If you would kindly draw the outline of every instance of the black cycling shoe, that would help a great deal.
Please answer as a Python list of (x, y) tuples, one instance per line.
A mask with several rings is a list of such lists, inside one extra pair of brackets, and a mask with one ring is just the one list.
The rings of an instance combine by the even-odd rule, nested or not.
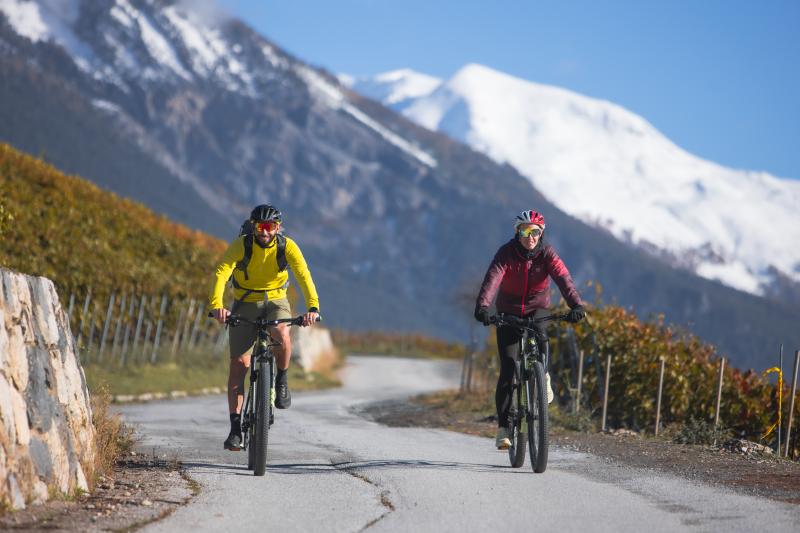
[(285, 409), (290, 407), (291, 403), (291, 395), (287, 383), (277, 383), (276, 386), (276, 397), (275, 406), (279, 409)]
[(231, 432), (224, 443), (224, 449), (232, 451), (241, 451), (242, 441), (241, 435)]

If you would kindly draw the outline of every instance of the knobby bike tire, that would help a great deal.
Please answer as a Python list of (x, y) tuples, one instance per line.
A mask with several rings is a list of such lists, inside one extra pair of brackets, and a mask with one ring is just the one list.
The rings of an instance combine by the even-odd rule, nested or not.
[[(253, 471), (255, 463), (255, 425), (250, 421), (246, 434), (246, 446), (248, 454), (248, 469)], [(248, 390), (248, 396), (245, 402), (245, 408), (242, 416), (247, 418), (249, 421), (255, 420), (253, 407), (251, 403), (254, 397), (255, 388), (251, 379), (251, 383)]]
[(532, 468), (535, 473), (542, 473), (546, 470), (548, 458), (548, 405), (546, 396), (544, 371), (542, 365), (539, 361), (534, 361), (527, 382), (526, 390), (529, 409), (527, 421), (528, 443)]
[(508, 426), (509, 436), (511, 442), (511, 446), (508, 451), (510, 463), (513, 468), (519, 468), (523, 466), (525, 459), (525, 434), (523, 430), (522, 423), (524, 419), (525, 407), (523, 397), (523, 389), (517, 376), (517, 373), (512, 379), (512, 405), (510, 411)]
[(255, 453), (254, 476), (261, 476), (265, 475), (268, 441), (270, 401), (270, 381), (269, 362), (259, 363), (258, 375), (256, 385), (256, 411), (254, 453)]

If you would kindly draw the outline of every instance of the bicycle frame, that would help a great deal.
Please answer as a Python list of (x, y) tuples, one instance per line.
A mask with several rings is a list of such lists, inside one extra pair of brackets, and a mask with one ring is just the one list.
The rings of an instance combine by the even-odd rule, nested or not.
[(509, 457), (512, 467), (519, 468), (525, 463), (525, 450), (524, 439), (527, 438), (533, 472), (540, 473), (545, 471), (547, 462), (548, 420), (546, 395), (544, 391), (547, 360), (547, 354), (540, 350), (534, 327), (535, 324), (552, 320), (564, 320), (567, 315), (553, 315), (537, 318), (522, 318), (511, 315), (499, 314), (491, 319), (495, 324), (517, 328), (521, 332), (519, 356), (515, 362), (514, 373), (511, 386), (512, 401), (509, 411), (509, 434), (512, 444), (509, 448)]
[[(267, 328), (258, 328), (258, 336), (250, 366), (250, 379), (247, 396), (242, 411), (242, 419), (243, 449), (248, 450), (250, 443), (250, 427), (256, 423), (256, 415), (258, 406), (253, 399), (257, 398), (255, 393), (257, 381), (263, 377), (268, 379), (270, 394), (270, 401), (272, 401), (274, 392), (274, 354), (271, 347), (282, 345), (274, 341)], [(270, 416), (270, 425), (272, 422), (272, 416)]]
[[(304, 325), (304, 316), (294, 318), (269, 320), (262, 317), (252, 320), (231, 313), (225, 320), (226, 325), (236, 327), (242, 322), (256, 327), (257, 337), (250, 367), (250, 384), (241, 415), (241, 426), (243, 435), (242, 446), (248, 453), (248, 468), (253, 469), (256, 476), (263, 476), (265, 472), (269, 426), (273, 423), (274, 409), (272, 408), (275, 396), (274, 383), (275, 378), (273, 346), (280, 346), (281, 342), (275, 342), (268, 329), (283, 323), (300, 326)], [(257, 441), (255, 451), (251, 441), (254, 437)], [(269, 403), (263, 409), (260, 402), (265, 400)], [(268, 384), (268, 388), (264, 388), (263, 383)]]

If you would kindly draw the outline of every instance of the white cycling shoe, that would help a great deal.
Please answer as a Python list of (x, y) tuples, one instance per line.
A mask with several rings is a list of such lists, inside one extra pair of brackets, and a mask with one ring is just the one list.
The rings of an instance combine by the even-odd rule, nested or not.
[(511, 441), (509, 437), (509, 433), (507, 428), (502, 427), (498, 429), (496, 439), (496, 446), (498, 450), (508, 450), (511, 446)]
[(546, 393), (547, 403), (549, 404), (553, 402), (554, 398), (554, 394), (552, 389), (551, 386), (551, 382), (549, 372), (545, 372)]

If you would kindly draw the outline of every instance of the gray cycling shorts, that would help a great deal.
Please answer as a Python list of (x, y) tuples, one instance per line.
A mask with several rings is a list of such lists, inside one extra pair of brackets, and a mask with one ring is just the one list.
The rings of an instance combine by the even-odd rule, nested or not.
[[(268, 320), (292, 318), (291, 306), (286, 298), (261, 302), (240, 302), (235, 307), (235, 313), (251, 320), (265, 316)], [(237, 327), (229, 327), (230, 358), (235, 358), (251, 355), (254, 343), (257, 339), (257, 331), (255, 327), (249, 324), (240, 323)]]

